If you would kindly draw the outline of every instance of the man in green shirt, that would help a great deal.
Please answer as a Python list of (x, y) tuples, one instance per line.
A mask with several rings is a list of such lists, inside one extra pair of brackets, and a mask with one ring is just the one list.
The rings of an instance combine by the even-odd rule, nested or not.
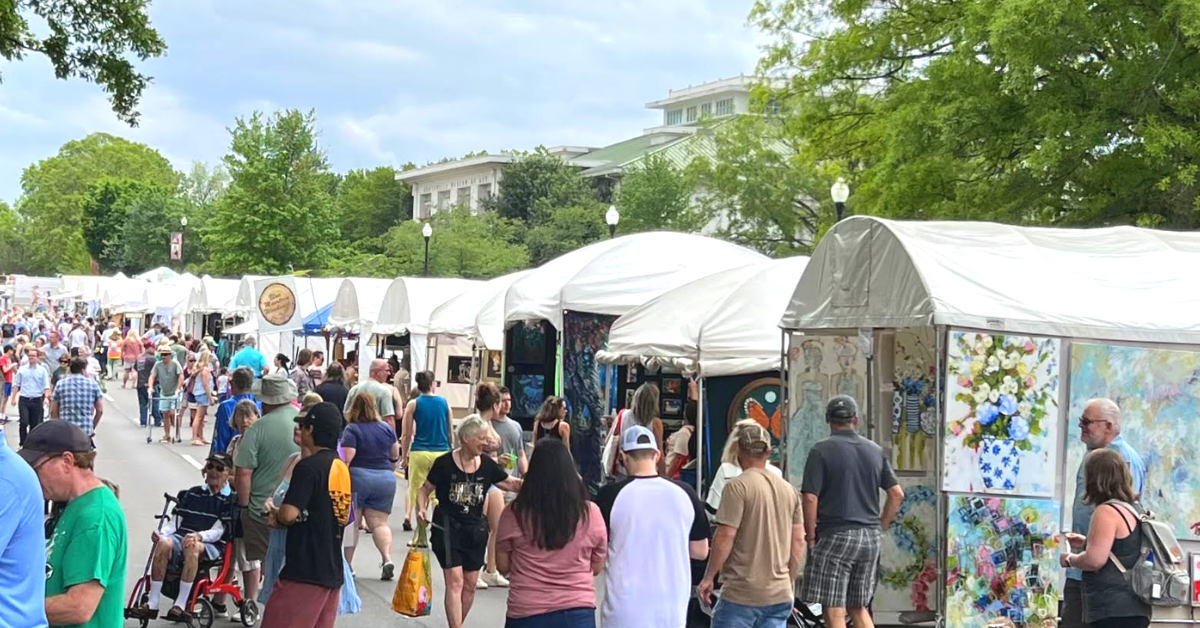
[(45, 611), (50, 626), (68, 628), (105, 628), (123, 625), (127, 538), (125, 517), (115, 495), (93, 472), (95, 455), (89, 437), (77, 426), (67, 421), (51, 420), (43, 423), (30, 432), (19, 454), (37, 473), (46, 500), (67, 503), (47, 544)]

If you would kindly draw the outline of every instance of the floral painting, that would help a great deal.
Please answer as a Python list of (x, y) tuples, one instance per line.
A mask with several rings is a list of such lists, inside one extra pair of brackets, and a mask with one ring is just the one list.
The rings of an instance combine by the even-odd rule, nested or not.
[(901, 484), (905, 491), (905, 496), (895, 520), (881, 540), (878, 585), (872, 607), (875, 611), (894, 612), (936, 610), (937, 564), (937, 494), (934, 487), (922, 483), (923, 479), (901, 478)]
[(984, 628), (998, 619), (1007, 619), (1017, 626), (1053, 627), (1057, 616), (1062, 572), (1058, 565), (1059, 545), (1057, 534), (1060, 509), (1057, 501), (961, 495), (953, 495), (948, 501), (946, 572), (946, 625), (956, 628)]
[(912, 328), (897, 330), (894, 342), (894, 368), (893, 397), (891, 409), (891, 460), (895, 471), (911, 472), (924, 472), (933, 469), (938, 421), (936, 383), (936, 341), (934, 328)]
[(1060, 341), (1056, 339), (969, 332), (952, 332), (948, 349), (946, 407), (947, 421), (943, 489), (947, 491), (994, 493), (1049, 497), (1054, 495), (1057, 455), (1059, 446), (1058, 411)]
[(1077, 490), (1077, 474), (1085, 453), (1078, 421), (1088, 400), (1097, 397), (1112, 398), (1121, 409), (1122, 423), (1121, 435), (1138, 452), (1146, 466), (1145, 489), (1141, 497), (1142, 504), (1152, 511), (1169, 513), (1179, 539), (1197, 538), (1188, 525), (1200, 519), (1200, 440), (1200, 352), (1075, 343), (1071, 347), (1070, 411), (1064, 500), (1071, 503)]

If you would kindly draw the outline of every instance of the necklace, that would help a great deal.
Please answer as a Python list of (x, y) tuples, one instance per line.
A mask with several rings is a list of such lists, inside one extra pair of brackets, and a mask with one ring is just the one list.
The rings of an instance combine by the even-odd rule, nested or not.
[[(478, 464), (475, 470), (467, 470), (467, 461), (463, 454), (462, 449), (459, 449), (455, 451), (459, 465), (460, 470), (467, 474), (471, 474), (478, 471)], [(477, 457), (473, 457), (472, 461), (478, 462)]]

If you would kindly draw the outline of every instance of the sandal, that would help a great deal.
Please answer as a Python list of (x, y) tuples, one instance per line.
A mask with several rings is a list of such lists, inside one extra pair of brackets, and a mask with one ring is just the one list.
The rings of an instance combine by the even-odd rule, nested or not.
[(173, 606), (164, 617), (164, 620), (170, 622), (183, 622), (187, 621), (187, 614), (182, 609), (177, 606)]
[(192, 446), (202, 446), (205, 444), (202, 440), (194, 439), (190, 442)]
[(169, 436), (165, 436), (161, 438), (160, 438), (158, 442), (161, 443), (170, 444), (172, 441), (170, 437)]
[(159, 612), (157, 609), (150, 609), (147, 604), (143, 604), (128, 610), (128, 618), (147, 620), (157, 620)]

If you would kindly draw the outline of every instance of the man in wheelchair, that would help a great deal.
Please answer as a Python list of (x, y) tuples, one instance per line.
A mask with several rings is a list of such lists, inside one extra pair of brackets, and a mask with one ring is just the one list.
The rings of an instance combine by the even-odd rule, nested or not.
[(134, 617), (141, 619), (157, 619), (165, 582), (169, 591), (178, 581), (178, 592), (174, 597), (175, 603), (164, 616), (167, 621), (186, 621), (192, 589), (198, 577), (221, 560), (228, 531), (232, 531), (232, 518), (236, 502), (229, 483), (232, 462), (227, 453), (215, 452), (208, 457), (202, 472), (205, 482), (180, 494), (178, 504), (172, 512), (173, 520), (164, 522), (161, 530), (152, 532), (153, 552), (148, 603), (135, 609)]

